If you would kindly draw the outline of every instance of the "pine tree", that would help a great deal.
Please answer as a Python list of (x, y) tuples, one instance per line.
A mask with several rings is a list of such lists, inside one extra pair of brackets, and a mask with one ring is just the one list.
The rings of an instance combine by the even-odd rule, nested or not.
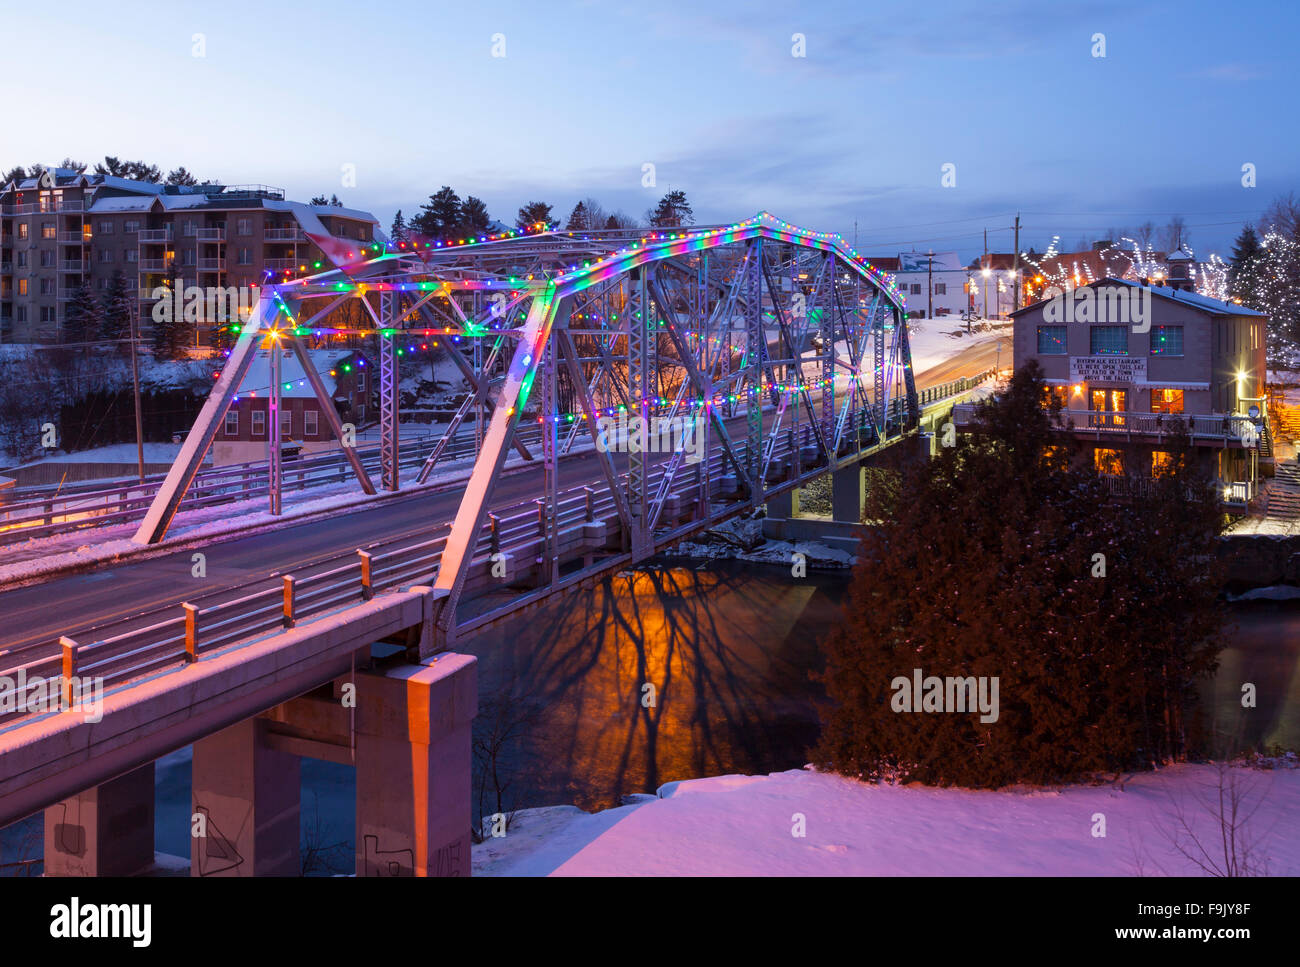
[(402, 242), (407, 240), (407, 227), (402, 212), (399, 208), (395, 216), (390, 229), (390, 237), (393, 242)]
[(566, 225), (566, 229), (571, 230), (584, 230), (591, 227), (588, 220), (586, 208), (583, 202), (579, 201), (571, 212)]
[(677, 227), (693, 224), (695, 219), (692, 208), (686, 197), (685, 192), (681, 190), (675, 190), (667, 193), (660, 201), (655, 209), (647, 212), (647, 220), (652, 227)]
[(70, 343), (86, 343), (94, 340), (100, 335), (99, 310), (88, 282), (84, 280), (74, 292), (64, 316), (64, 341)]
[(166, 185), (178, 186), (197, 186), (200, 181), (183, 166), (168, 173), (165, 182)]
[(521, 229), (530, 228), (538, 223), (544, 223), (548, 225), (553, 221), (552, 206), (541, 201), (532, 201), (520, 208), (517, 214), (516, 226)]
[(446, 240), (454, 236), (461, 221), (461, 201), (456, 192), (449, 186), (443, 186), (437, 193), (433, 194), (410, 223), (410, 227), (415, 231), (430, 238)]
[(461, 206), (460, 219), (458, 226), (457, 234), (466, 237), (480, 235), (486, 231), (490, 220), (488, 209), (482, 200), (474, 196), (467, 196)]
[(1259, 255), (1261, 248), (1258, 236), (1252, 225), (1245, 225), (1235, 241), (1232, 255), (1229, 262), (1228, 275), (1229, 292), (1234, 297), (1247, 301), (1248, 294), (1242, 290), (1243, 276), (1247, 274), (1250, 265)]
[(135, 311), (135, 301), (131, 296), (127, 280), (119, 269), (113, 273), (102, 301), (101, 314), (101, 334), (104, 339), (115, 341), (129, 339), (131, 314)]

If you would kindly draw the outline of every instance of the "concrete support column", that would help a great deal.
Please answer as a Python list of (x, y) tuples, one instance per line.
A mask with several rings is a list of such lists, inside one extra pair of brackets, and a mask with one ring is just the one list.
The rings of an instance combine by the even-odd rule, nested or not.
[(472, 722), (477, 710), (476, 658), (446, 652), (417, 664), (402, 665), (379, 673), (358, 673), (356, 729), (356, 871), (358, 876), (470, 876)]
[(768, 518), (779, 519), (790, 519), (796, 517), (799, 511), (799, 504), (798, 489), (793, 489), (778, 495), (769, 497), (766, 502), (766, 514)]
[(268, 747), (265, 740), (267, 721), (253, 717), (198, 741), (193, 745), (192, 818), (202, 816), (203, 837), (191, 836), (191, 876), (298, 876), (301, 872), (299, 848), (300, 828), (300, 765), (298, 757)]
[(148, 869), (154, 862), (155, 804), (155, 770), (152, 762), (124, 775), (45, 808), (44, 875), (69, 877), (130, 876)]
[(833, 472), (832, 477), (832, 516), (835, 521), (857, 523), (861, 521), (865, 498), (863, 464), (855, 463)]

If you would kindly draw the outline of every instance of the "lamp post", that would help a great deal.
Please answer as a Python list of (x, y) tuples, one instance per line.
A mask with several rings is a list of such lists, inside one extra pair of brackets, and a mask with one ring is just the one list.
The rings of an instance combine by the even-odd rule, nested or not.
[(986, 266), (982, 269), (982, 274), (984, 281), (984, 310), (983, 315), (986, 320), (988, 317), (988, 291), (990, 283), (991, 269)]

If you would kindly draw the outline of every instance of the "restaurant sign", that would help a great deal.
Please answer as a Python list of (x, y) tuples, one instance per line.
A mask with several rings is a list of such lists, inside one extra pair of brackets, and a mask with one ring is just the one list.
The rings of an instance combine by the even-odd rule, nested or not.
[(1146, 359), (1142, 357), (1112, 356), (1070, 357), (1070, 382), (1111, 382), (1132, 383), (1146, 380)]

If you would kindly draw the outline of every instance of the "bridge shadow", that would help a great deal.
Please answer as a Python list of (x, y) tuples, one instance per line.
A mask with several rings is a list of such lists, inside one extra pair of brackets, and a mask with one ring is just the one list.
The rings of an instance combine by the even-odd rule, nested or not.
[(617, 805), (627, 794), (653, 793), (665, 782), (726, 773), (761, 773), (801, 766), (818, 730), (816, 703), (822, 693), (809, 674), (822, 665), (818, 643), (836, 619), (846, 580), (841, 574), (793, 580), (785, 568), (720, 564), (700, 568), (667, 562), (609, 576), (593, 587), (571, 593), (496, 630), (478, 636), (465, 649), (480, 658), (480, 714), (476, 722), (476, 794), (488, 790), (476, 806), (483, 814), (531, 806), (575, 804), (587, 810)]

